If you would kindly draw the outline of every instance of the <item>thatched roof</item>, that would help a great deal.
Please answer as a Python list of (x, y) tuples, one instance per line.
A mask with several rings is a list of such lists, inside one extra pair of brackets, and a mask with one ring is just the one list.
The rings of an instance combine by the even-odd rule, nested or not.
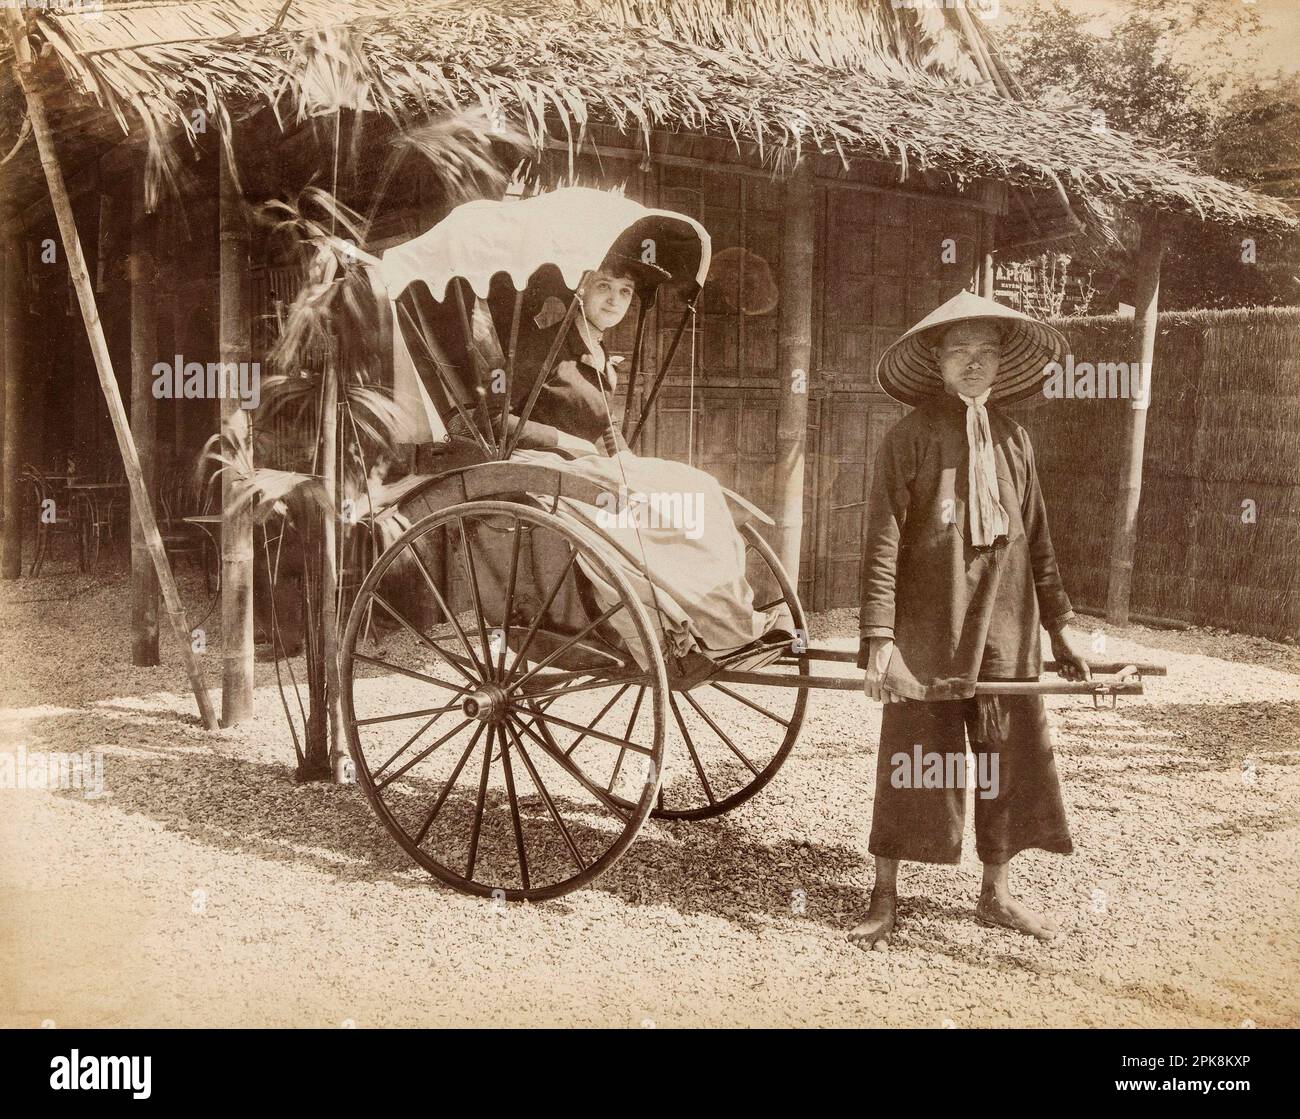
[(604, 122), (647, 139), (656, 131), (690, 131), (729, 137), (767, 163), (785, 167), (809, 150), (899, 164), (904, 174), (922, 168), (1052, 190), (1056, 181), (1074, 198), (1119, 200), (1259, 227), (1294, 226), (1295, 217), (1280, 203), (1204, 175), (1122, 133), (1093, 130), (1090, 116), (1044, 110), (1006, 96), (1005, 75), (986, 30), (964, 9), (895, 8), (888, 0), (371, 0), (243, 0), (238, 11), (212, 0), (155, 2), (106, 5), (98, 19), (49, 11), (35, 23), (74, 89), (115, 116), (120, 126), (156, 137), (191, 129), (195, 107), (220, 116), (272, 105), (283, 120), (295, 119), (336, 93), (330, 45), (340, 34), (361, 50), (371, 70), (361, 96), (366, 107), (396, 118), (476, 103), (520, 124), (537, 143), (550, 135), (581, 142), (589, 123)]

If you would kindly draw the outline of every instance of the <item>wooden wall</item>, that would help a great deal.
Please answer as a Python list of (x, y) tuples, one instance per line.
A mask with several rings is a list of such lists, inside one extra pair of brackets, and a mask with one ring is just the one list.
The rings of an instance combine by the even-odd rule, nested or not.
[[(898, 191), (871, 182), (818, 178), (814, 351), (809, 416), (800, 593), (808, 609), (857, 606), (862, 527), (871, 466), (881, 439), (906, 409), (878, 391), (873, 370), (877, 357), (894, 338), (953, 294), (974, 285), (989, 229), (989, 206), (967, 200)], [(642, 453), (692, 460), (760, 506), (770, 510), (775, 492), (778, 303), (758, 314), (745, 313), (741, 304), (753, 296), (754, 278), (742, 268), (706, 285), (696, 323), (692, 399), (692, 347), (683, 342), (648, 427)], [(639, 201), (693, 215), (711, 232), (715, 257), (738, 248), (766, 262), (779, 281), (783, 186), (767, 174), (713, 163), (657, 162), (646, 168), (607, 159), (584, 180), (620, 184)], [(677, 319), (661, 313), (655, 340), (647, 344), (647, 368), (654, 371)], [(631, 346), (630, 324), (611, 347)], [(952, 261), (944, 262), (945, 239), (950, 239)]]

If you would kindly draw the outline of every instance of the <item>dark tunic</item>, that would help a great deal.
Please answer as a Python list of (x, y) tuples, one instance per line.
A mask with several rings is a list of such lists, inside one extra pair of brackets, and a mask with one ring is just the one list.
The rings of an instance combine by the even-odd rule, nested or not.
[(1008, 516), (1008, 534), (986, 549), (969, 545), (966, 407), (957, 397), (946, 395), (914, 410), (889, 432), (877, 457), (863, 560), (859, 666), (866, 668), (870, 636), (891, 636), (896, 645), (883, 682), (888, 689), (917, 702), (888, 703), (883, 710), (869, 851), (879, 857), (943, 863), (959, 862), (966, 796), (964, 787), (899, 787), (897, 758), (911, 754), (965, 757), (967, 740), (975, 760), (998, 774), (996, 794), (975, 797), (976, 852), (984, 863), (1003, 863), (1027, 847), (1068, 854), (1072, 849), (1041, 696), (973, 696), (976, 679), (1035, 679), (1041, 671), (1040, 617), (1053, 627), (1073, 616), (1058, 573), (1027, 432), (995, 407), (988, 407), (1000, 501)]
[[(519, 446), (542, 449), (553, 448), (557, 441), (557, 429), (603, 446), (608, 454), (626, 445), (608, 421), (615, 405), (615, 393), (605, 372), (596, 369), (576, 324), (571, 324), (551, 372), (544, 382), (530, 415)], [(516, 359), (516, 373), (511, 386), (512, 411), (520, 415), (559, 330), (557, 324), (541, 330), (530, 331), (522, 339)]]
[(988, 406), (1000, 501), (1009, 516), (1009, 534), (987, 549), (969, 544), (966, 404), (947, 393), (911, 412), (889, 431), (877, 456), (862, 563), (859, 667), (867, 667), (869, 637), (888, 636), (896, 643), (883, 685), (896, 694), (915, 700), (955, 700), (973, 696), (976, 679), (1036, 679), (1041, 671), (1040, 617), (1051, 629), (1073, 616), (1056, 564), (1030, 442), (1025, 430), (994, 406)]

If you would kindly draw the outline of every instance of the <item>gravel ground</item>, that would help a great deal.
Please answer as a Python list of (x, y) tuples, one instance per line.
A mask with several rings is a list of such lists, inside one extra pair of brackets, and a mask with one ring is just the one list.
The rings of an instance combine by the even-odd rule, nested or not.
[[(1083, 619), (1107, 657), (1164, 661), (1170, 673), (1112, 712), (1066, 696), (1049, 703), (1076, 854), (1066, 858), (1030, 851), (1013, 864), (1013, 880), (1026, 900), (1055, 914), (1066, 936), (1048, 947), (972, 919), (980, 872), (970, 835), (961, 867), (905, 867), (900, 935), (889, 953), (866, 953), (844, 942), (872, 882), (866, 848), (879, 711), (854, 693), (816, 692), (796, 751), (771, 786), (732, 815), (705, 823), (648, 824), (625, 858), (586, 890), (537, 906), (461, 897), (414, 868), (381, 828), (357, 788), (296, 784), (271, 663), (258, 663), (257, 718), (239, 728), (204, 734), (168, 636), (160, 669), (128, 667), (128, 592), (120, 576), (102, 585), (59, 572), (0, 588), (0, 751), (103, 751), (106, 795), (92, 799), (75, 790), (0, 790), (0, 1026), (111, 1026), (722, 1025), (1293, 1027), (1300, 1023), (1296, 880), (1300, 657), (1295, 648), (1223, 633), (1115, 629)], [(832, 611), (813, 620), (813, 637), (850, 647), (857, 624), (851, 611)], [(220, 640), (211, 632), (204, 660), (212, 685), (220, 681)], [(184, 590), (191, 606), (205, 597), (187, 570)]]

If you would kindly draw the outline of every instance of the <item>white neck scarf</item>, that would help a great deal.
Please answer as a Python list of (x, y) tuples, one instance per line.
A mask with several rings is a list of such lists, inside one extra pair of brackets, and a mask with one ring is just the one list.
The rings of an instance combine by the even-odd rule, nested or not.
[(968, 473), (970, 540), (974, 547), (989, 547), (998, 537), (1007, 535), (1009, 528), (1008, 515), (998, 499), (998, 487), (994, 453), (988, 415), (985, 405), (991, 390), (987, 390), (975, 397), (959, 396), (966, 405), (966, 431), (968, 447)]

